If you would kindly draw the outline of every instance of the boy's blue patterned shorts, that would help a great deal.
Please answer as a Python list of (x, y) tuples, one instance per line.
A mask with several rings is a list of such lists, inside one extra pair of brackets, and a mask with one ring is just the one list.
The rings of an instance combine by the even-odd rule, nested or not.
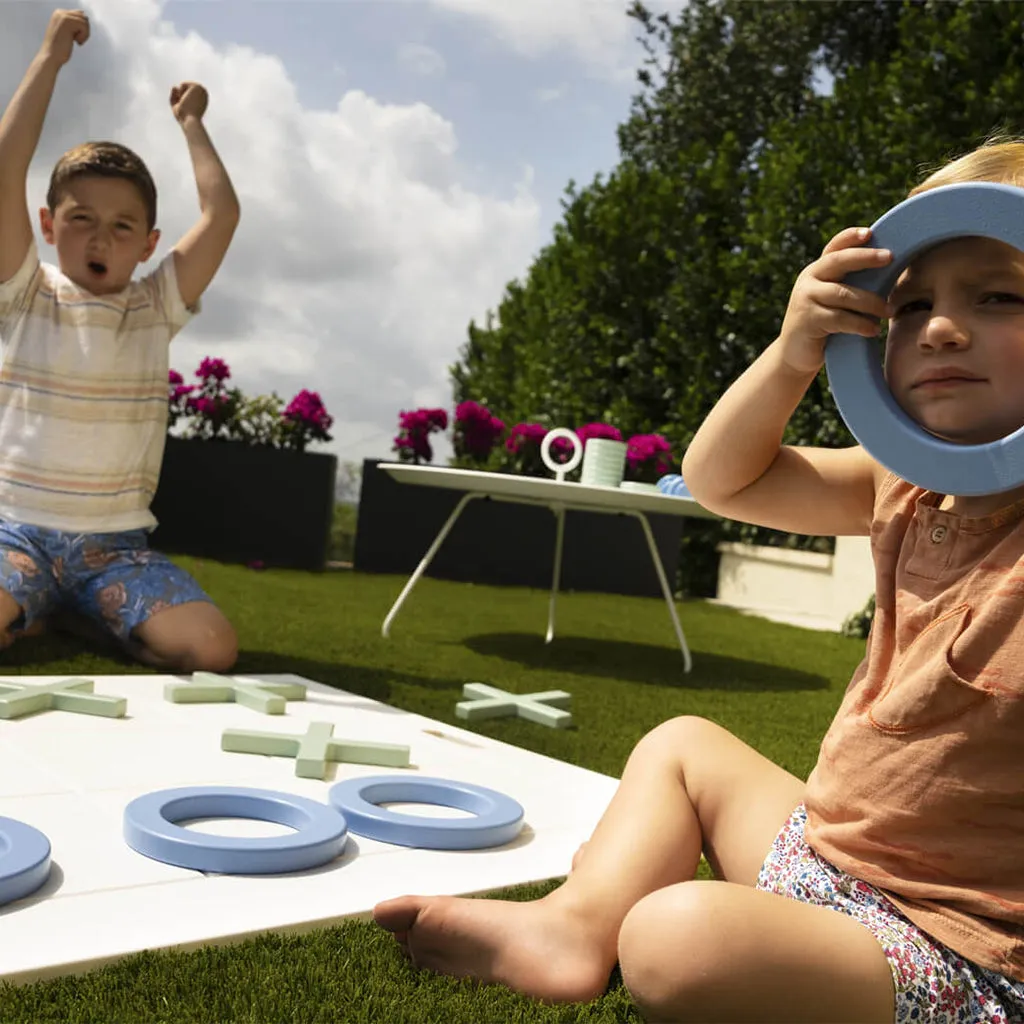
[(22, 614), (9, 628), (15, 635), (59, 608), (68, 608), (101, 623), (124, 642), (136, 627), (164, 608), (196, 601), (213, 602), (188, 573), (147, 546), (147, 532), (142, 529), (114, 533), (78, 534), (0, 520), (0, 588), (10, 594), (22, 609)]

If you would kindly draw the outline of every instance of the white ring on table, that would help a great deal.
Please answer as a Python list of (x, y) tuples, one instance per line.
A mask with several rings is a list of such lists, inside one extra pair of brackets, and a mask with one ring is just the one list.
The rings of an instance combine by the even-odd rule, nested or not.
[[(540, 448), (541, 458), (547, 468), (554, 472), (558, 481), (562, 481), (567, 473), (570, 472), (578, 466), (583, 456), (583, 442), (575, 432), (567, 428), (554, 428), (547, 433), (542, 440)], [(556, 463), (550, 455), (550, 449), (553, 442), (560, 437), (570, 441), (573, 446), (573, 453), (565, 463)]]

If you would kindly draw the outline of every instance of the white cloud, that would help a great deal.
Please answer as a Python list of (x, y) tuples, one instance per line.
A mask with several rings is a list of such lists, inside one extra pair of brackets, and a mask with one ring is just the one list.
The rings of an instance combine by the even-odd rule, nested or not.
[[(232, 248), (204, 299), (205, 309), (172, 344), (172, 365), (187, 376), (205, 354), (225, 357), (238, 384), (248, 393), (278, 391), (286, 400), (303, 387), (319, 391), (335, 420), (333, 449), (343, 458), (388, 455), (400, 408), (452, 405), (447, 369), (465, 340), (467, 323), (498, 303), (507, 280), (522, 275), (541, 243), (538, 207), (527, 168), (517, 181), (501, 182), (498, 196), (471, 191), (459, 161), (456, 128), (426, 104), (389, 105), (355, 89), (345, 93), (333, 110), (304, 110), (280, 59), (245, 47), (216, 48), (196, 34), (182, 35), (160, 20), (158, 7), (147, 0), (92, 0), (93, 37), (63, 70), (29, 184), (32, 209), (42, 202), (50, 169), (59, 153), (86, 138), (114, 138), (138, 150), (153, 171), (159, 190), (160, 257), (191, 224), (198, 210), (188, 151), (167, 102), (171, 86), (181, 80), (201, 81), (211, 92), (206, 124), (240, 196), (244, 215)], [(34, 4), (4, 6), (4, 33), (0, 41), (0, 105), (8, 100), (41, 37), (48, 11)]]
[[(438, 8), (483, 21), (501, 41), (514, 51), (529, 57), (537, 57), (555, 51), (565, 50), (576, 55), (593, 77), (611, 80), (633, 79), (642, 53), (635, 41), (641, 30), (639, 23), (627, 15), (631, 0), (481, 0), (430, 0)], [(646, 5), (655, 12), (679, 10), (687, 0), (656, 0)]]
[(534, 95), (538, 102), (545, 104), (555, 102), (564, 98), (568, 93), (568, 87), (565, 85), (554, 87), (547, 87), (535, 89)]
[(439, 77), (445, 74), (447, 65), (442, 55), (434, 49), (426, 45), (409, 43), (401, 46), (398, 51), (398, 60), (401, 66), (415, 74), (426, 77)]

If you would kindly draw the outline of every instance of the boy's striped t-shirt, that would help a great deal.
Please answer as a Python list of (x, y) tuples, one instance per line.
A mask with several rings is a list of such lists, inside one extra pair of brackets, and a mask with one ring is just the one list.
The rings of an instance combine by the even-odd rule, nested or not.
[(0, 519), (78, 533), (100, 533), (153, 527), (156, 522), (149, 509), (158, 482), (167, 429), (169, 342), (199, 308), (186, 309), (178, 291), (173, 253), (169, 253), (154, 272), (113, 295), (96, 296), (76, 285), (55, 267), (40, 262), (34, 241), (16, 276), (0, 284)]

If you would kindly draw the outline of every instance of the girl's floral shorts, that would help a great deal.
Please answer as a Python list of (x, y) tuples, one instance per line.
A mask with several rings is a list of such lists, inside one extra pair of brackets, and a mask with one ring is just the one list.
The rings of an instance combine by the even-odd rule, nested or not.
[(77, 534), (0, 520), (0, 585), (22, 608), (22, 616), (11, 625), (15, 635), (59, 608), (69, 609), (101, 623), (121, 641), (127, 641), (133, 629), (162, 609), (192, 601), (211, 601), (209, 597), (189, 574), (162, 555), (148, 548), (146, 530), (96, 534)]
[(774, 842), (760, 872), (756, 888), (845, 913), (867, 927), (881, 945), (891, 967), (896, 993), (894, 1022), (924, 1024), (1015, 1024), (1024, 1021), (1024, 983), (980, 967), (930, 939), (875, 887), (841, 871), (810, 848), (804, 838), (806, 811), (802, 804), (793, 812)]

